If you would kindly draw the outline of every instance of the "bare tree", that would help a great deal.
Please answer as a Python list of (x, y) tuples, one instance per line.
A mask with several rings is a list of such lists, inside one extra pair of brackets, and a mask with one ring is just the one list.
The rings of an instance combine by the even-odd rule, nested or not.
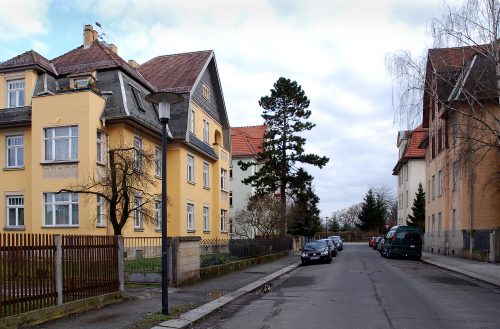
[(233, 230), (233, 234), (238, 238), (253, 238), (256, 236), (261, 236), (265, 238), (272, 236), (278, 233), (280, 213), (281, 209), (280, 204), (280, 199), (269, 193), (268, 195), (256, 196), (249, 200), (247, 209), (240, 210), (235, 213), (232, 218)]
[(335, 217), (338, 221), (340, 225), (342, 230), (346, 231), (347, 230), (353, 230), (358, 226), (356, 225), (359, 221), (358, 217), (361, 210), (361, 204), (355, 204), (348, 207), (336, 211), (332, 213), (332, 217)]
[(153, 167), (155, 156), (153, 151), (126, 145), (123, 141), (119, 146), (108, 150), (108, 163), (105, 167), (98, 166), (85, 180), (67, 188), (62, 189), (57, 193), (66, 192), (78, 193), (83, 195), (99, 197), (106, 201), (105, 204), (109, 211), (105, 216), (113, 227), (114, 235), (121, 235), (122, 229), (135, 211), (138, 220), (148, 224), (155, 223), (154, 202), (158, 200), (159, 195), (151, 193), (152, 188), (158, 184), (153, 175)]

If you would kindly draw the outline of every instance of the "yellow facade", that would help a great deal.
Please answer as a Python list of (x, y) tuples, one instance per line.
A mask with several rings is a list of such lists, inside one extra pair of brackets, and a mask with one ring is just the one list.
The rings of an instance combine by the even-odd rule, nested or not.
[[(54, 193), (61, 189), (84, 184), (93, 175), (97, 174), (101, 165), (97, 163), (96, 133), (101, 130), (107, 137), (108, 147), (116, 147), (120, 142), (132, 146), (135, 137), (140, 137), (144, 149), (154, 151), (156, 147), (161, 149), (161, 135), (141, 126), (125, 120), (113, 123), (109, 122), (104, 125), (100, 118), (105, 105), (105, 98), (89, 90), (80, 90), (32, 97), (37, 75), (35, 71), (0, 74), (0, 109), (8, 108), (6, 84), (7, 79), (20, 78), (25, 79), (25, 106), (31, 106), (31, 124), (13, 128), (0, 128), (0, 154), (5, 165), (6, 158), (6, 136), (24, 135), (24, 167), (11, 169), (5, 167), (0, 173), (0, 193), (4, 199), (0, 203), (0, 211), (4, 220), (3, 231), (20, 230), (31, 233), (76, 234), (113, 234), (113, 229), (109, 223), (101, 227), (96, 227), (96, 196), (79, 195), (78, 204), (79, 225), (53, 227), (45, 225), (44, 193)], [(203, 118), (210, 124), (210, 143), (219, 159), (215, 160), (209, 158), (183, 141), (169, 141), (167, 155), (167, 184), (168, 204), (167, 215), (169, 236), (200, 236), (204, 238), (229, 238), (229, 180), (230, 154), (221, 144), (222, 126), (195, 103), (191, 102), (190, 106), (196, 113), (195, 129), (194, 133), (199, 139), (203, 138)], [(59, 162), (49, 162), (45, 160), (44, 131), (60, 127), (77, 127), (78, 135), (78, 158), (71, 161)], [(11, 195), (24, 195), (24, 227), (14, 228), (7, 226), (6, 198)], [(132, 216), (122, 231), (123, 236), (156, 236), (160, 235), (155, 222), (145, 222), (142, 230), (134, 228)], [(188, 154), (194, 158), (194, 182), (187, 182), (187, 164)], [(187, 203), (194, 204), (194, 229), (188, 229), (187, 210)], [(203, 187), (203, 163), (209, 164), (209, 187)], [(156, 177), (156, 184), (147, 192), (160, 195), (161, 191), (161, 177)], [(203, 207), (209, 207), (209, 227), (204, 227)], [(226, 171), (226, 190), (221, 190), (221, 169)], [(225, 230), (221, 231), (221, 209), (226, 211), (226, 221)], [(146, 170), (155, 170), (151, 167)]]

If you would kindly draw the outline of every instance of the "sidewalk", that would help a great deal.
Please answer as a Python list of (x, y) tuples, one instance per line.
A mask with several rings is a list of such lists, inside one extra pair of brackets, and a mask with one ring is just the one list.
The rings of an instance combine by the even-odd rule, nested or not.
[[(177, 288), (169, 288), (169, 309), (184, 312), (194, 309), (181, 315), (183, 317), (201, 313), (194, 310), (198, 308), (208, 311), (207, 307), (212, 301), (222, 306), (221, 302), (227, 301), (231, 298), (238, 295), (237, 291), (248, 293), (248, 289), (254, 290), (276, 277), (290, 271), (300, 264), (300, 258), (298, 254), (292, 254), (273, 261), (249, 267), (239, 271), (228, 273), (224, 275)], [(73, 315), (32, 327), (38, 329), (64, 329), (69, 328), (110, 329), (141, 329), (150, 328), (160, 321), (152, 319), (150, 314), (161, 311), (161, 288), (158, 284), (153, 286), (135, 285), (127, 285), (124, 294), (125, 299), (121, 302), (84, 313)], [(173, 328), (182, 328), (177, 325)]]
[(456, 272), (493, 285), (500, 286), (500, 264), (496, 264), (481, 262), (453, 256), (446, 256), (438, 254), (423, 252), (421, 260), (426, 263), (438, 266), (454, 272)]

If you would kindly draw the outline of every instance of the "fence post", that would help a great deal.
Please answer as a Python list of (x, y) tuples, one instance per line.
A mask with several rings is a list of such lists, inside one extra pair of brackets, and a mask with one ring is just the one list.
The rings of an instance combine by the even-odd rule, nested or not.
[(123, 236), (117, 236), (118, 248), (118, 262), (117, 266), (118, 266), (119, 286), (119, 290), (124, 293), (124, 254), (124, 240)]
[(62, 235), (55, 235), (54, 240), (56, 248), (55, 257), (55, 277), (57, 297), (56, 300), (57, 305), (63, 305), (63, 288), (62, 257)]

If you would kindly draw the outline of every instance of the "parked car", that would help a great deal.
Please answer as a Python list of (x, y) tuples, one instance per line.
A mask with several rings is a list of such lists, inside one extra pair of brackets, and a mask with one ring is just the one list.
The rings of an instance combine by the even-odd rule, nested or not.
[(381, 255), (385, 257), (390, 258), (395, 256), (408, 257), (416, 259), (420, 259), (422, 255), (422, 241), (418, 227), (414, 226), (394, 226), (388, 232), (384, 240), (384, 246), (383, 244)]
[(377, 237), (374, 242), (372, 248), (375, 250), (377, 250), (378, 246), (384, 238), (382, 237)]
[(385, 240), (383, 237), (382, 239), (377, 245), (377, 250), (380, 252), (378, 253), (382, 253), (382, 249), (384, 244), (384, 240)]
[(337, 248), (334, 242), (330, 239), (326, 238), (327, 239), (322, 239), (319, 241), (324, 241), (328, 244), (332, 257), (336, 257), (337, 255)]
[(329, 239), (333, 241), (334, 245), (335, 244), (338, 251), (342, 251), (343, 249), (343, 242), (340, 236), (330, 236)]
[(378, 237), (375, 236), (371, 237), (371, 238), (368, 243), (369, 247), (373, 248), (373, 245), (375, 241)]
[(326, 241), (314, 240), (316, 241), (310, 241), (305, 243), (301, 252), (301, 259), (303, 266), (313, 261), (321, 261), (331, 263), (332, 257), (330, 249)]

